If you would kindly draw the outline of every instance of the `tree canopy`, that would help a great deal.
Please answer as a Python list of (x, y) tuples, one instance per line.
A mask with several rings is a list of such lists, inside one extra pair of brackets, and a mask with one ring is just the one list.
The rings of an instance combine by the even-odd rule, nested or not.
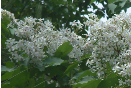
[[(37, 18), (49, 18), (57, 28), (61, 27), (61, 24), (65, 23), (67, 27), (68, 25), (69, 27), (69, 22), (71, 22), (75, 20), (81, 20), (79, 21), (83, 22), (83, 17), (82, 19), (81, 15), (92, 13), (86, 9), (91, 8), (89, 7), (93, 6), (93, 9), (97, 9), (97, 11), (95, 13), (100, 19), (103, 15), (104, 17), (104, 10), (106, 10), (108, 17), (108, 18), (112, 17), (114, 13), (117, 14), (118, 14), (122, 11), (120, 10), (125, 10), (125, 11), (131, 6), (131, 2), (128, 0), (2, 0), (2, 8), (7, 10), (13, 13), (17, 19), (22, 19), (27, 16), (31, 16)], [(100, 9), (98, 6), (93, 3), (95, 1), (102, 4), (104, 8)], [(77, 14), (73, 14), (74, 11)]]
[[(128, 15), (124, 14), (126, 17), (120, 14), (121, 10), (125, 10), (126, 13), (127, 8), (131, 6), (131, 1), (127, 0), (2, 0), (1, 8), (1, 15), (2, 13), (1, 22), (1, 71), (1, 82), (3, 88), (88, 88), (106, 88), (117, 87), (130, 88), (130, 86), (125, 83), (130, 83), (130, 63), (121, 66), (115, 63), (120, 61), (123, 64), (127, 63), (130, 59), (130, 50), (128, 50), (130, 46), (130, 32), (131, 31), (127, 32), (130, 26), (130, 19), (128, 19)], [(102, 23), (99, 19), (104, 16), (105, 9), (108, 16), (108, 19), (111, 18), (107, 23)], [(96, 11), (93, 15), (91, 11), (86, 10), (92, 6)], [(86, 40), (89, 36), (86, 31), (90, 30), (88, 29), (92, 29), (90, 35), (90, 41)], [(103, 8), (99, 8), (94, 2), (103, 4)], [(124, 56), (119, 57), (118, 53), (124, 53)], [(128, 73), (121, 77), (122, 72), (124, 73), (125, 71)], [(84, 15), (88, 15), (89, 19), (82, 16)], [(112, 57), (110, 61), (108, 57)], [(126, 59), (122, 62), (122, 58)], [(103, 71), (99, 72), (101, 68)], [(121, 15), (113, 15), (115, 14), (119, 14)], [(106, 31), (102, 31), (103, 28)], [(79, 24), (77, 21), (80, 20)], [(94, 62), (96, 59), (95, 66)], [(123, 18), (119, 20), (118, 18)], [(117, 58), (119, 60), (114, 60)], [(120, 40), (120, 43), (117, 41)], [(126, 52), (123, 50), (127, 50)], [(106, 58), (102, 58), (105, 56)], [(115, 16), (112, 18), (110, 17)], [(126, 69), (122, 68), (125, 67)], [(123, 76), (128, 75), (125, 77)], [(125, 20), (122, 19), (125, 18)]]

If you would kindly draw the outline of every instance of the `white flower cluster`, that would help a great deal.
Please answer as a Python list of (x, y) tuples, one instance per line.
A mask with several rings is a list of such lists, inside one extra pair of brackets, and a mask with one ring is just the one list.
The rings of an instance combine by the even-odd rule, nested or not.
[[(131, 86), (131, 79), (125, 79), (125, 81), (124, 81), (121, 79), (119, 79), (119, 86), (125, 87), (122, 85), (130, 86)], [(126, 84), (127, 84), (128, 85), (126, 85)]]
[[(103, 22), (97, 18), (98, 17), (94, 14), (90, 14), (89, 16), (89, 20), (88, 20), (83, 24), (75, 22), (75, 21), (70, 24), (73, 26), (77, 26), (79, 30), (80, 29), (81, 29), (83, 25), (88, 26), (90, 32), (88, 35), (90, 39), (89, 40), (85, 39), (80, 36), (77, 35), (69, 29), (62, 29), (59, 31), (55, 31), (53, 30), (54, 26), (52, 24), (49, 20), (45, 21), (43, 20), (45, 19), (38, 19), (31, 17), (26, 17), (23, 22), (21, 19), (20, 21), (16, 20), (11, 22), (8, 27), (15, 27), (15, 35), (20, 38), (17, 40), (10, 38), (10, 39), (6, 41), (7, 47), (12, 54), (14, 58), (12, 59), (20, 60), (24, 60), (23, 55), (27, 54), (31, 60), (35, 63), (39, 63), (36, 61), (41, 61), (41, 60), (49, 55), (53, 56), (59, 46), (66, 42), (70, 41), (70, 43), (73, 47), (73, 50), (67, 55), (71, 58), (75, 58), (79, 59), (85, 54), (91, 54), (90, 58), (87, 61), (86, 65), (88, 65), (88, 66), (92, 72), (97, 72), (97, 73), (100, 78), (104, 78), (106, 76), (105, 74), (109, 67), (111, 67), (113, 71), (126, 78), (125, 82), (124, 83), (122, 79), (119, 79), (120, 85), (122, 84), (123, 85), (127, 84), (127, 85), (131, 86), (131, 56), (131, 14), (128, 14), (122, 13), (120, 14), (115, 16), (109, 19), (105, 22)], [(6, 11), (3, 12), (6, 13)]]
[(71, 21), (70, 24), (73, 28), (75, 25), (78, 29), (82, 29), (83, 25), (82, 23), (78, 22), (77, 23), (75, 19), (72, 23)]
[[(98, 21), (96, 16), (92, 16), (94, 17), (94, 20), (88, 20), (84, 23), (88, 26), (89, 26), (90, 34), (89, 33), (90, 41), (92, 41), (96, 42), (91, 44), (94, 45), (93, 51), (91, 56), (87, 62), (88, 66), (92, 72), (97, 72), (99, 77), (102, 78), (105, 76), (105, 72), (107, 71), (108, 65), (109, 63), (112, 68), (113, 68), (114, 72), (118, 72), (120, 75), (125, 76), (126, 76), (126, 78), (130, 80), (131, 72), (131, 14), (121, 13), (120, 15), (116, 15), (113, 17), (107, 20), (106, 22), (102, 22), (101, 20)], [(119, 64), (120, 66), (118, 66), (118, 62)]]
[(6, 10), (3, 10), (1, 7), (1, 19), (2, 19), (6, 18), (8, 21), (11, 21), (10, 24), (8, 24), (7, 29), (8, 27), (9, 26), (12, 28), (14, 27), (14, 23), (19, 19), (15, 19), (15, 18), (14, 14)]
[(1, 18), (4, 16), (8, 16), (10, 17), (8, 18), (15, 19), (14, 14), (6, 10), (3, 10), (1, 7)]
[[(129, 79), (131, 75), (131, 63), (127, 62), (129, 63), (119, 66), (118, 67), (119, 62), (116, 66), (113, 67), (114, 72), (118, 72), (118, 74), (123, 75), (121, 76), (127, 78), (123, 81), (122, 79), (119, 79), (119, 86), (122, 86), (126, 84), (129, 86), (131, 85), (131, 79)], [(124, 83), (124, 81), (125, 81), (125, 82)]]
[[(77, 35), (69, 29), (62, 29), (59, 31), (55, 31), (53, 30), (54, 26), (52, 24), (49, 20), (45, 21), (42, 21), (45, 19), (38, 19), (31, 17), (26, 17), (23, 22), (22, 20), (13, 21), (7, 26), (10, 28), (14, 27), (15, 31), (14, 33), (18, 38), (19, 36), (19, 40), (14, 39), (10, 38), (10, 39), (6, 41), (6, 44), (8, 49), (11, 53), (13, 57), (13, 59), (16, 59), (17, 61), (22, 60), (24, 60), (23, 55), (27, 54), (32, 61), (31, 62), (39, 63), (36, 61), (41, 61), (41, 60), (49, 55), (53, 56), (56, 51), (60, 45), (61, 45), (64, 43), (69, 41), (70, 43), (73, 47), (73, 50), (67, 55), (71, 58), (75, 58), (79, 60), (83, 54), (85, 50), (85, 48), (83, 47), (87, 42), (87, 40), (83, 38), (82, 37)], [(44, 49), (46, 50), (44, 51), (43, 51)], [(47, 51), (46, 49), (47, 48)]]

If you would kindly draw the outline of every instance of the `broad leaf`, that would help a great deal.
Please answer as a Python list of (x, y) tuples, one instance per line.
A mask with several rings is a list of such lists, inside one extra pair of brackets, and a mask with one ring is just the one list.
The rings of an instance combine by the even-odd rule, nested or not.
[(5, 66), (1, 65), (1, 71), (8, 71), (9, 72), (14, 71), (14, 68), (8, 68)]
[(113, 12), (111, 13), (114, 13), (114, 11), (117, 6), (118, 5), (116, 5), (112, 3), (110, 4), (108, 4), (109, 9)]
[(93, 73), (89, 70), (85, 70), (87, 71), (83, 71), (81, 72), (76, 74), (72, 79), (77, 79), (76, 82), (77, 82), (82, 78), (88, 75), (89, 77), (89, 75), (92, 76), (97, 76), (96, 73)]
[(9, 29), (11, 34), (14, 35), (16, 29), (15, 28), (11, 28)]
[(11, 78), (13, 73), (13, 71), (11, 72), (7, 72), (3, 75), (1, 77), (1, 81), (3, 81)]
[(120, 2), (119, 4), (121, 7), (121, 8), (125, 6), (123, 5), (125, 5), (127, 0), (123, 0), (121, 4)]
[(5, 88), (10, 88), (9, 83), (5, 83), (0, 85), (2, 86), (0, 87)]
[(68, 74), (70, 72), (75, 68), (78, 66), (79, 62), (75, 62), (73, 63), (67, 67), (66, 72), (65, 70), (64, 75)]
[(86, 71), (82, 71), (82, 72), (76, 74), (71, 80), (76, 79), (77, 79)]
[(108, 0), (108, 3), (110, 3), (114, 2), (114, 0)]
[(119, 85), (118, 81), (119, 80), (115, 77), (111, 78), (108, 78), (101, 81), (97, 88), (111, 88), (111, 86)]
[(64, 43), (60, 46), (59, 47), (56, 51), (55, 54), (56, 57), (65, 57), (68, 53), (72, 51), (73, 48), (71, 44), (70, 46), (70, 42), (66, 42)]
[(9, 61), (7, 62), (6, 63), (6, 67), (11, 68), (15, 66), (15, 64), (13, 62)]
[[(26, 85), (28, 84), (28, 80), (29, 80), (29, 72), (28, 71), (23, 71), (23, 72), (21, 71), (20, 72), (17, 72), (18, 75), (16, 75), (15, 77), (11, 78), (10, 83), (11, 86), (19, 87), (19, 88), (23, 88), (26, 87)], [(19, 74), (18, 73), (19, 73)]]
[(48, 67), (49, 66), (53, 66), (60, 65), (64, 60), (61, 59), (56, 57), (51, 57), (49, 58), (48, 58), (44, 60), (44, 64), (48, 65), (46, 66)]
[(28, 86), (29, 84), (28, 88), (33, 88), (35, 85), (35, 80), (32, 78), (30, 78), (29, 82)]
[(80, 81), (78, 83), (74, 83), (73, 86), (73, 88), (79, 88), (77, 87), (84, 88), (97, 88), (97, 87), (101, 80), (100, 79), (96, 79), (92, 76), (87, 76), (85, 77)]

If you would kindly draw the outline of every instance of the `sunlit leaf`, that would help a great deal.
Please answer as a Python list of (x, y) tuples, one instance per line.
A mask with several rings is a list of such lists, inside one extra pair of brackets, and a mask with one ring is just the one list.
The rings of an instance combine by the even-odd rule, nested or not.
[(60, 65), (64, 60), (61, 59), (56, 57), (51, 57), (49, 58), (48, 58), (44, 60), (44, 64), (53, 66)]
[(76, 82), (77, 82), (82, 78), (88, 75), (93, 76), (97, 76), (96, 73), (93, 73), (89, 70), (85, 70), (87, 71), (83, 71), (81, 72), (76, 74), (72, 79), (77, 79)]
[(122, 7), (121, 8), (125, 6), (123, 5), (125, 5), (127, 0), (123, 0), (122, 3), (118, 4)]
[(92, 76), (85, 76), (84, 78), (77, 83), (75, 83), (73, 84), (73, 88), (78, 88), (76, 87), (85, 88), (87, 87), (88, 88), (97, 88), (98, 84), (102, 81), (100, 79), (96, 79)]
[(110, 4), (108, 4), (109, 9), (113, 12), (111, 13), (114, 13), (114, 11), (117, 6), (118, 5), (116, 5), (112, 3)]
[(5, 66), (1, 65), (1, 71), (6, 71), (10, 72), (14, 70), (14, 68), (8, 68)]
[(72, 51), (73, 48), (71, 44), (70, 46), (70, 42), (66, 42), (64, 43), (60, 46), (59, 47), (56, 51), (55, 54), (56, 57), (65, 57), (68, 53)]

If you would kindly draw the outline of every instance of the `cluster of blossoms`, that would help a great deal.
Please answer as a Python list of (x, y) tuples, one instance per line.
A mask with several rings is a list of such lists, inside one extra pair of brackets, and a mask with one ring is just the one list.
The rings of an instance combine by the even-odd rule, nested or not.
[(85, 22), (85, 24), (89, 24), (87, 25), (89, 28), (90, 32), (89, 37), (90, 35), (90, 42), (91, 40), (93, 41), (94, 39), (95, 43), (91, 45), (94, 45), (93, 52), (92, 50), (92, 54), (90, 57), (87, 61), (88, 66), (92, 72), (97, 72), (98, 76), (101, 78), (105, 77), (105, 72), (106, 72), (108, 68), (108, 64), (111, 66), (113, 71), (116, 72), (124, 77), (126, 77), (126, 83), (131, 86), (131, 78), (130, 80), (131, 72), (131, 14), (122, 13), (120, 14), (115, 16), (109, 19), (105, 22), (100, 21), (102, 20), (96, 20), (98, 19), (97, 16), (93, 15), (90, 15), (93, 19), (94, 20), (90, 19)]
[[(80, 59), (83, 54), (87, 52), (85, 51), (88, 50), (83, 47), (84, 46), (86, 47), (87, 40), (81, 37), (82, 36), (75, 35), (77, 34), (73, 32), (72, 33), (70, 29), (62, 29), (59, 31), (55, 31), (53, 30), (54, 26), (52, 24), (49, 20), (45, 21), (43, 20), (45, 19), (38, 19), (31, 17), (28, 17), (24, 18), (24, 21), (20, 20), (15, 21), (11, 21), (11, 22), (8, 26), (8, 28), (12, 28), (16, 31), (14, 33), (18, 38), (19, 36), (19, 40), (14, 39), (10, 38), (10, 39), (6, 41), (6, 45), (8, 49), (8, 51), (12, 53), (13, 59), (14, 59), (18, 61), (20, 60), (24, 60), (25, 58), (22, 56), (26, 54), (31, 58), (31, 62), (37, 63), (43, 59), (41, 58), (44, 58), (48, 56), (53, 56), (56, 51), (60, 45), (61, 45), (64, 43), (69, 41), (73, 48), (73, 50), (67, 55), (71, 58), (73, 58)], [(22, 53), (19, 52), (21, 51)]]
[(15, 19), (14, 14), (6, 10), (1, 9), (1, 19), (3, 15), (4, 16), (9, 16), (9, 18), (14, 20)]
[[(10, 26), (11, 27), (12, 25), (12, 29), (14, 24), (13, 23), (17, 21), (19, 19), (15, 19), (15, 18), (14, 14), (6, 10), (3, 10), (1, 7), (1, 19), (7, 18), (8, 20), (8, 17), (11, 22), (8, 26)], [(13, 24), (11, 24), (11, 23), (12, 23)], [(7, 28), (8, 28), (8, 27), (7, 26)]]
[[(75, 22), (75, 21), (71, 23), (73, 27), (74, 26), (77, 26), (81, 30), (83, 25), (88, 26), (88, 28), (90, 32), (88, 35), (90, 39), (88, 40), (79, 36), (68, 28), (64, 29), (62, 29), (59, 31), (53, 31), (54, 27), (50, 21), (49, 20), (45, 21), (43, 20), (45, 19), (38, 19), (31, 17), (27, 17), (23, 20), (25, 21), (19, 20), (19, 21), (15, 19), (7, 26), (14, 29), (15, 27), (15, 35), (20, 38), (18, 39), (14, 39), (10, 38), (10, 39), (6, 41), (6, 44), (8, 49), (11, 53), (14, 59), (18, 60), (16, 61), (23, 60), (24, 60), (23, 55), (27, 54), (31, 60), (31, 62), (37, 63), (47, 56), (53, 56), (59, 46), (66, 42), (70, 41), (70, 43), (73, 47), (73, 50), (67, 55), (71, 58), (74, 58), (79, 59), (85, 54), (91, 54), (90, 58), (87, 60), (87, 64), (91, 71), (93, 72), (97, 72), (98, 76), (98, 77), (103, 78), (107, 75), (104, 75), (110, 66), (114, 72), (116, 72), (122, 76), (126, 78), (125, 82), (121, 79), (119, 79), (120, 85), (127, 84), (131, 87), (131, 82), (130, 78), (131, 74), (131, 14), (127, 14), (123, 13), (120, 14), (115, 16), (109, 19), (105, 22), (103, 22), (97, 18), (98, 17), (94, 14), (89, 14), (89, 19), (83, 24)], [(4, 15), (3, 12), (6, 13), (6, 11), (2, 9), (2, 15)], [(22, 53), (19, 52), (22, 51)]]

